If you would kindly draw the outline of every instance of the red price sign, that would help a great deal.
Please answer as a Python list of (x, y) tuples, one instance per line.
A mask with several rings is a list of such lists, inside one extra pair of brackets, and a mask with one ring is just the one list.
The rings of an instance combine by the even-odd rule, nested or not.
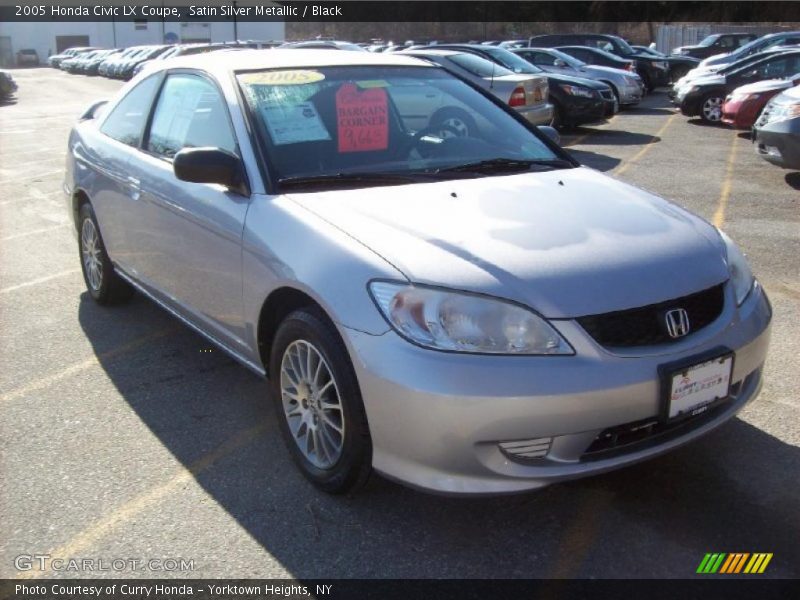
[(353, 84), (345, 84), (340, 87), (336, 94), (336, 102), (338, 137), (338, 153), (380, 150), (388, 149), (388, 103), (386, 91), (381, 88), (375, 88), (360, 90)]

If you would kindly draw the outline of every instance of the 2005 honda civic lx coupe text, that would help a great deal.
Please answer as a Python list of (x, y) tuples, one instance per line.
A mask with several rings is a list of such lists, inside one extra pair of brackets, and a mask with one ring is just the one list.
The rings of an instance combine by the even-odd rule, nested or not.
[(303, 473), (326, 492), (343, 493), (363, 483), (372, 470), (420, 489), (451, 494), (515, 492), (622, 467), (678, 447), (722, 425), (759, 393), (772, 309), (740, 250), (724, 233), (676, 205), (580, 165), (552, 141), (553, 130), (533, 127), (503, 102), (431, 63), (407, 56), (314, 50), (233, 51), (168, 60), (136, 77), (111, 103), (90, 107), (70, 135), (65, 187), (89, 295), (102, 305), (122, 301), (138, 290), (269, 381), (271, 394), (290, 453)]

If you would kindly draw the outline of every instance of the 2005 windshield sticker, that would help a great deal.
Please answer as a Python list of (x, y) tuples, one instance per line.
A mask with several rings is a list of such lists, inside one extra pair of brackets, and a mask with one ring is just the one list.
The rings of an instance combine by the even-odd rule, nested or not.
[(388, 102), (386, 90), (379, 87), (363, 90), (359, 90), (354, 84), (348, 83), (340, 87), (336, 94), (336, 104), (338, 135), (338, 152), (342, 153), (379, 150), (384, 150), (388, 148)]

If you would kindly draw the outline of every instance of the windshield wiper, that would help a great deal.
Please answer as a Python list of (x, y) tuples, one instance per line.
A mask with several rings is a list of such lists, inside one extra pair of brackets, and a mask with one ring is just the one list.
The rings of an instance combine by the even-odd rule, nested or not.
[(337, 172), (338, 173), (303, 176), (291, 176), (278, 179), (278, 183), (282, 186), (299, 187), (318, 185), (363, 183), (378, 184), (399, 184), (419, 181), (425, 178), (421, 173), (408, 174), (385, 172), (357, 172), (353, 173)]
[(529, 170), (533, 167), (542, 167), (542, 170), (562, 168), (567, 168), (572, 166), (570, 162), (560, 159), (541, 160), (523, 159), (494, 158), (485, 160), (448, 167), (441, 168), (436, 171), (437, 173), (446, 172), (464, 172), (487, 173), (510, 171), (508, 172)]

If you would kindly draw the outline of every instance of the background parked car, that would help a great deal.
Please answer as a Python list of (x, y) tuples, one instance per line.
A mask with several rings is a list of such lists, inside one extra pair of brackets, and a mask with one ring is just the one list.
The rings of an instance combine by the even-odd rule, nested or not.
[(48, 58), (48, 62), (51, 67), (59, 68), (61, 61), (71, 58), (80, 53), (96, 50), (98, 48), (92, 47), (74, 47), (64, 51), (63, 53), (54, 55)]
[(746, 84), (771, 79), (782, 79), (790, 77), (800, 71), (800, 50), (774, 54), (748, 65), (742, 66), (729, 72), (713, 74), (696, 80), (688, 89), (683, 88), (676, 99), (679, 103), (682, 114), (689, 116), (700, 116), (705, 122), (716, 123), (722, 119), (722, 105), (727, 95), (735, 89)]
[[(534, 125), (549, 125), (553, 118), (553, 106), (548, 101), (548, 85), (546, 76), (517, 74), (480, 56), (467, 52), (437, 49), (431, 50), (405, 50), (400, 53), (425, 59), (444, 67), (449, 71), (483, 88), (514, 109)], [(467, 135), (478, 126), (467, 113), (457, 114), (457, 109), (436, 116), (445, 126), (451, 127), (461, 135)], [(422, 102), (437, 102), (435, 97), (426, 97)]]
[(120, 65), (116, 73), (116, 77), (120, 79), (127, 80), (131, 79), (137, 65), (143, 62), (154, 59), (168, 50), (173, 46), (165, 45), (163, 46), (152, 46), (145, 49), (140, 53), (132, 57)]
[(511, 51), (549, 74), (587, 78), (602, 82), (610, 87), (620, 106), (631, 106), (639, 103), (644, 93), (644, 84), (636, 72), (597, 65), (588, 65), (582, 61), (553, 48), (518, 48)]
[(668, 93), (669, 98), (675, 103), (679, 103), (677, 97), (685, 94), (688, 89), (697, 81), (715, 75), (724, 75), (747, 66), (758, 62), (765, 58), (791, 51), (793, 47), (775, 47), (742, 58), (732, 63), (712, 68), (699, 67), (691, 71), (677, 82), (676, 82)]
[(311, 41), (288, 42), (280, 46), (280, 48), (293, 48), (316, 49), (330, 49), (356, 51), (366, 51), (366, 49), (350, 42), (331, 40), (309, 40)]
[(667, 55), (656, 50), (645, 46), (634, 45), (633, 48), (640, 52), (661, 60), (665, 61), (668, 65), (670, 81), (674, 82), (682, 77), (692, 69), (696, 68), (701, 63), (699, 59), (688, 56)]
[(536, 47), (584, 46), (601, 49), (634, 62), (636, 71), (641, 77), (648, 91), (669, 84), (669, 70), (666, 61), (635, 51), (624, 39), (613, 35), (580, 33), (582, 34), (558, 34), (533, 36), (529, 41), (529, 47)]
[(0, 70), (0, 99), (5, 100), (14, 94), (17, 90), (17, 85), (8, 71)]
[(731, 52), (740, 47), (760, 37), (753, 33), (721, 33), (707, 36), (702, 41), (695, 45), (689, 45), (677, 47), (672, 50), (672, 54), (680, 55), (702, 59), (714, 55)]
[(16, 55), (16, 62), (18, 67), (26, 67), (39, 66), (40, 60), (37, 51), (34, 49), (20, 49)]
[(720, 54), (709, 57), (700, 62), (699, 67), (704, 68), (716, 67), (718, 69), (725, 65), (732, 63), (746, 57), (763, 51), (772, 48), (783, 46), (792, 46), (800, 44), (800, 31), (793, 31), (765, 35), (742, 46), (735, 50), (725, 54)]
[(558, 50), (591, 66), (604, 66), (636, 73), (635, 65), (633, 61), (622, 58), (616, 55), (597, 48), (592, 48), (581, 46), (560, 46), (553, 49)]
[(784, 91), (800, 84), (800, 73), (796, 73), (792, 78), (781, 80), (767, 80), (750, 84), (737, 88), (726, 98), (722, 108), (722, 122), (735, 128), (750, 130), (755, 123), (766, 105), (770, 99)]
[(95, 54), (92, 58), (85, 61), (84, 62), (82, 70), (83, 74), (91, 76), (98, 75), (99, 68), (102, 63), (113, 56), (118, 54), (123, 50), (114, 48), (116, 49), (109, 49), (103, 50)]
[(550, 73), (527, 61), (515, 53), (496, 45), (443, 44), (436, 47), (438, 48), (469, 52), (491, 61), (515, 73), (525, 75), (546, 76), (548, 81), (549, 99), (553, 106), (553, 126), (567, 128), (583, 124), (601, 121), (617, 112), (620, 106), (610, 87), (606, 84), (583, 77), (565, 74)]
[(754, 138), (758, 154), (767, 161), (778, 166), (789, 169), (800, 169), (800, 86), (796, 86), (774, 97), (765, 107), (754, 128)]

